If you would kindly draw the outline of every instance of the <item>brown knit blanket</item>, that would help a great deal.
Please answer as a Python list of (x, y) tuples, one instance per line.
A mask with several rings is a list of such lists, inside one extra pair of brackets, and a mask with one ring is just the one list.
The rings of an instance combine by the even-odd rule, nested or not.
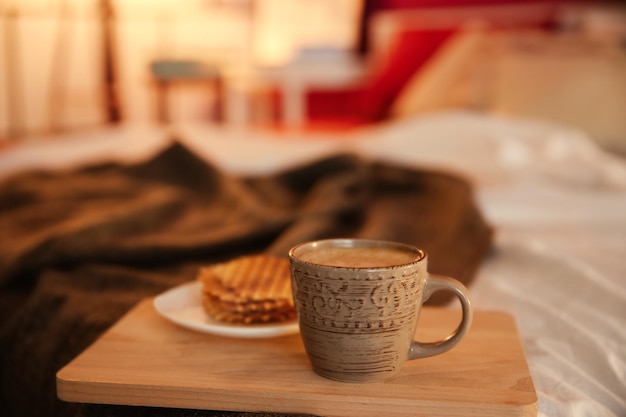
[[(294, 243), (324, 237), (361, 237), (400, 241), (418, 245), (429, 253), (429, 271), (449, 275), (469, 284), (490, 246), (492, 233), (474, 204), (471, 186), (462, 179), (446, 173), (416, 170), (359, 159), (352, 155), (338, 155), (269, 176), (235, 176), (224, 174), (175, 142), (150, 160), (135, 165), (101, 164), (65, 172), (25, 172), (0, 182), (0, 343), (0, 413), (5, 416), (153, 416), (240, 415), (226, 412), (76, 404), (66, 403), (56, 399), (55, 374), (140, 300), (157, 294), (170, 287), (195, 278), (198, 266), (250, 253), (265, 252), (284, 256)], [(440, 297), (434, 303), (448, 300)]]

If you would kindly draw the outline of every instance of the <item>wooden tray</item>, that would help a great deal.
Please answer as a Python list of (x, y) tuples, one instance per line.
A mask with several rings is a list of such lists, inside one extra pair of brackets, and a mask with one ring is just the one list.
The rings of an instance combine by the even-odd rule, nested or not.
[[(268, 339), (236, 339), (198, 333), (178, 327), (157, 314), (150, 299), (140, 303), (92, 345), (57, 374), (57, 388), (59, 399), (74, 402), (116, 404), (259, 412), (306, 413), (327, 416), (354, 416), (375, 415), (398, 416), (536, 416), (537, 398), (514, 321), (509, 315), (495, 312), (476, 312), (472, 328), (459, 345), (444, 355), (406, 362), (400, 375), (390, 381), (360, 384), (335, 382), (316, 375), (311, 369), (298, 334)], [(448, 334), (458, 321), (460, 311), (425, 307), (421, 316), (417, 334), (420, 341), (434, 340)]]

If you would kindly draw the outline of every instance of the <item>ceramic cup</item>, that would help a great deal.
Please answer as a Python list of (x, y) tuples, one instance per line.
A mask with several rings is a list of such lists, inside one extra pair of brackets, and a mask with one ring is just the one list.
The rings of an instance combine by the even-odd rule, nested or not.
[[(314, 371), (323, 377), (344, 382), (367, 382), (388, 379), (398, 374), (405, 361), (445, 353), (460, 341), (471, 325), (472, 310), (465, 286), (451, 278), (429, 274), (427, 270), (427, 254), (422, 250), (407, 244), (375, 240), (351, 239), (328, 239), (298, 244), (289, 251), (293, 293), (303, 343)], [(457, 328), (445, 340), (426, 343), (415, 341), (414, 336), (421, 306), (431, 294), (441, 290), (452, 291), (462, 303), (462, 318)]]

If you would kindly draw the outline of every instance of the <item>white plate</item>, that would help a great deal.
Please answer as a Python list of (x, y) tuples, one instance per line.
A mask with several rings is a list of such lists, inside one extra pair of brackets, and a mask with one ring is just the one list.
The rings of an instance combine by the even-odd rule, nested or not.
[(226, 323), (214, 320), (205, 313), (201, 301), (201, 282), (193, 281), (178, 286), (166, 291), (155, 298), (153, 303), (156, 310), (159, 314), (172, 322), (181, 326), (195, 331), (231, 337), (248, 338), (261, 338), (274, 337), (296, 333), (299, 329), (296, 321), (276, 324), (239, 325)]

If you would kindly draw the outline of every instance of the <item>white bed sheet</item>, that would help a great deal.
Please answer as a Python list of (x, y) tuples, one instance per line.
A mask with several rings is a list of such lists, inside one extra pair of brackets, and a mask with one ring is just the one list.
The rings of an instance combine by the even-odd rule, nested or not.
[(483, 264), (476, 281), (470, 286), (475, 308), (504, 310), (516, 318), (539, 399), (539, 416), (626, 416), (626, 161), (603, 152), (588, 138), (579, 132), (561, 127), (527, 120), (507, 119), (464, 113), (442, 113), (390, 126), (368, 144), (368, 153), (408, 163), (424, 161), (436, 167), (448, 167), (470, 177), (476, 185), (478, 201), (488, 219), (497, 229), (495, 251)]
[[(518, 325), (539, 399), (539, 417), (626, 416), (626, 162), (618, 157), (604, 153), (582, 133), (563, 127), (527, 120), (506, 118), (454, 111), (395, 122), (338, 136), (331, 134), (274, 134), (201, 126), (180, 126), (175, 130), (181, 141), (207, 160), (232, 173), (268, 173), (341, 151), (355, 152), (366, 158), (387, 160), (406, 165), (452, 170), (469, 178), (476, 186), (476, 198), (489, 222), (496, 227), (495, 249), (483, 264), (470, 290), (476, 308), (506, 311), (514, 316)], [(167, 145), (173, 135), (172, 131), (150, 126), (125, 126), (50, 138), (33, 139), (0, 153), (0, 177), (32, 168), (62, 169), (111, 158), (130, 162), (144, 157)]]

